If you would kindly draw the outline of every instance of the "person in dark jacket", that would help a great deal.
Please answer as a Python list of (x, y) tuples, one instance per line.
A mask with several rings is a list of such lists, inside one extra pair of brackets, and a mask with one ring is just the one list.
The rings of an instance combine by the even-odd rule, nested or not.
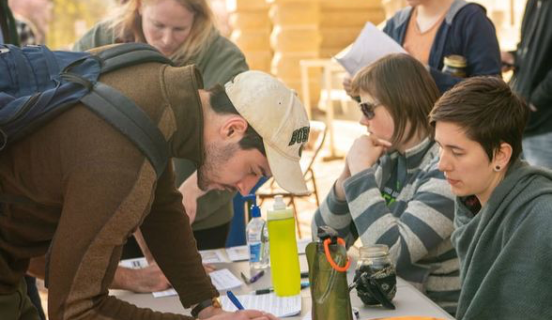
[[(464, 78), (451, 75), (443, 71), (445, 57), (453, 55), (462, 56), (466, 61), (465, 73), (467, 77), (486, 75), (500, 76), (501, 72), (500, 51), (495, 28), (492, 22), (487, 18), (485, 8), (475, 3), (469, 3), (463, 0), (443, 0), (439, 1), (419, 0), (407, 0), (409, 6), (396, 13), (392, 18), (387, 21), (383, 31), (402, 46), (407, 52), (415, 57), (427, 67), (442, 94)], [(346, 91), (350, 93), (350, 79), (345, 79), (343, 84)]]
[(532, 111), (525, 132), (523, 141), (524, 157), (530, 164), (552, 168), (552, 129), (552, 0), (528, 0), (521, 28), (521, 40), (515, 52), (502, 52), (503, 69), (514, 68), (514, 75), (510, 83), (513, 90), (526, 100)]

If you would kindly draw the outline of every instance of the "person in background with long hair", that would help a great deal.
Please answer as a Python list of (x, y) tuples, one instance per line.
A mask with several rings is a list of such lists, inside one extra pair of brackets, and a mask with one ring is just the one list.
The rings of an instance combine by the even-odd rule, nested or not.
[[(215, 26), (213, 14), (206, 0), (129, 0), (119, 7), (111, 17), (95, 26), (82, 37), (74, 46), (74, 50), (82, 51), (101, 46), (115, 43), (138, 42), (148, 43), (173, 60), (176, 65), (194, 64), (202, 74), (205, 88), (210, 88), (217, 84), (224, 84), (239, 73), (249, 69), (244, 56), (236, 45), (221, 35)], [(199, 250), (224, 247), (233, 215), (232, 200), (236, 192), (215, 190), (205, 193), (197, 187), (196, 167), (189, 161), (184, 159), (174, 159), (177, 186), (183, 197), (183, 204), (190, 219)], [(153, 266), (140, 270), (120, 269), (129, 274), (115, 279), (122, 279), (123, 287), (138, 291), (163, 290), (166, 285), (164, 278), (157, 267)], [(147, 250), (141, 243), (142, 250), (149, 257)], [(130, 276), (139, 272), (142, 276)], [(142, 284), (134, 279), (142, 279)], [(140, 244), (139, 233), (137, 239)]]

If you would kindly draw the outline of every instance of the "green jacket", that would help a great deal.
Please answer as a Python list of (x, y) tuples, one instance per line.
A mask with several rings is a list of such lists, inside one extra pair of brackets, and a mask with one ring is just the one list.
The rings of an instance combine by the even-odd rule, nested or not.
[[(236, 45), (224, 37), (217, 33), (208, 47), (196, 57), (186, 61), (176, 61), (177, 65), (183, 65), (194, 64), (202, 74), (205, 88), (209, 88), (217, 84), (223, 85), (236, 75), (249, 69), (243, 54)], [(192, 226), (193, 230), (201, 230), (216, 227), (229, 222), (233, 215), (232, 202), (235, 192), (219, 191), (211, 191), (199, 199), (196, 218)], [(96, 47), (121, 42), (115, 35), (112, 29), (108, 27), (109, 22), (103, 22), (96, 25), (83, 36), (72, 48), (76, 51), (84, 51)], [(177, 187), (197, 169), (189, 160), (174, 158)]]
[(527, 165), (524, 161), (513, 165), (502, 182), (494, 190), (487, 204), (474, 215), (470, 209), (465, 198), (458, 198), (455, 220), (456, 229), (451, 236), (460, 260), (462, 287), (456, 315), (457, 319), (552, 319), (552, 279), (550, 275), (552, 260), (552, 171)]

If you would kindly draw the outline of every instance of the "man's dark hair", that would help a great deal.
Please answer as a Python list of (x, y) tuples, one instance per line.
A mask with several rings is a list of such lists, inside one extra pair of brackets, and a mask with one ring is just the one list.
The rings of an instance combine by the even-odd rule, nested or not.
[[(210, 100), (211, 107), (214, 112), (218, 114), (233, 114), (240, 115), (227, 95), (223, 87), (219, 83), (213, 87), (207, 90), (210, 96)], [(239, 142), (240, 147), (245, 150), (254, 149), (259, 150), (266, 157), (266, 152), (264, 146), (262, 137), (258, 134), (252, 126), (248, 122), (248, 126), (244, 136)]]
[(495, 152), (499, 149), (502, 142), (508, 143), (513, 149), (509, 164), (518, 159), (522, 151), (522, 135), (529, 116), (529, 109), (525, 102), (513, 92), (503, 80), (497, 77), (472, 77), (461, 82), (445, 93), (436, 103), (430, 114), (430, 123), (434, 128), (437, 121), (454, 123), (461, 127), (468, 138), (479, 143), (485, 151), (489, 159), (492, 160)]

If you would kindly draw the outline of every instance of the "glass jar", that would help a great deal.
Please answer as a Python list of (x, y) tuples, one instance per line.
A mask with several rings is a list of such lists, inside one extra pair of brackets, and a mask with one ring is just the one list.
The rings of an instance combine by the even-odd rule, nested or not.
[(365, 246), (360, 248), (360, 255), (355, 274), (355, 282), (358, 295), (365, 305), (372, 306), (392, 306), (391, 301), (394, 297), (396, 293), (396, 273), (395, 268), (389, 257), (389, 250), (387, 245), (379, 244), (371, 246)]
[(457, 77), (466, 78), (466, 72), (467, 62), (464, 56), (456, 55), (449, 55), (444, 58), (444, 65), (442, 71), (443, 73), (447, 73)]

